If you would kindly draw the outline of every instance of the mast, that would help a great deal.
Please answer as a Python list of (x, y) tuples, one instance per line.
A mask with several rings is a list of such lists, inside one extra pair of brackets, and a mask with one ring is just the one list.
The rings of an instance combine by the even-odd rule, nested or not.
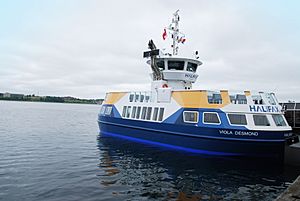
[(171, 31), (173, 43), (172, 45), (173, 51), (173, 55), (177, 55), (178, 53), (178, 45), (179, 29), (179, 20), (180, 20), (178, 12), (180, 11), (178, 9), (173, 15), (172, 22), (169, 26), (169, 30)]

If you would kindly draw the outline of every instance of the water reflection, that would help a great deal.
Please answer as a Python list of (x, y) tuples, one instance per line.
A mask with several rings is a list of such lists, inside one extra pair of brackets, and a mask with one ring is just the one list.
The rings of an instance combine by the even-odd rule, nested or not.
[(133, 200), (178, 200), (182, 201), (210, 200), (272, 200), (283, 191), (296, 175), (286, 175), (282, 167), (262, 162), (245, 161), (225, 158), (214, 158), (195, 155), (151, 146), (123, 140), (112, 137), (106, 137), (99, 135), (98, 140), (98, 146), (100, 154), (100, 160), (99, 167), (103, 170), (103, 174), (99, 175), (101, 185), (105, 186), (112, 195), (112, 200), (122, 200), (126, 199)]

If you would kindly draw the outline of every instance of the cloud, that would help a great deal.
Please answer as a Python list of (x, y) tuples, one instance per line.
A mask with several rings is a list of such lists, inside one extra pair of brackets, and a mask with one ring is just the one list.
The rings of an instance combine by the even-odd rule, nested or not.
[[(296, 99), (300, 100), (299, 68), (300, 60), (297, 55), (299, 51), (299, 40), (294, 42), (299, 31), (294, 25), (300, 22), (293, 18), (294, 14), (285, 14), (274, 24), (273, 19), (279, 19), (275, 13), (285, 12), (284, 5), (274, 7), (274, 11), (265, 3), (259, 2), (242, 4), (238, 1), (190, 1), (189, 3), (180, 1), (153, 1), (149, 2), (135, 1), (118, 2), (114, 1), (105, 2), (91, 1), (42, 1), (29, 1), (33, 7), (23, 4), (19, 5), (22, 9), (6, 5), (14, 15), (14, 20), (8, 12), (1, 12), (0, 17), (8, 19), (11, 23), (0, 21), (1, 28), (7, 31), (0, 37), (0, 91), (6, 91), (22, 93), (33, 93), (43, 95), (69, 95), (85, 98), (99, 98), (104, 97), (106, 91), (148, 90), (150, 86), (150, 69), (142, 57), (142, 53), (147, 47), (148, 40), (152, 38), (160, 48), (168, 46), (161, 39), (162, 30), (170, 21), (172, 13), (180, 7), (181, 27), (187, 37), (187, 43), (181, 46), (180, 52), (184, 55), (192, 55), (192, 51), (199, 50), (201, 60), (204, 64), (198, 70), (200, 77), (194, 88), (209, 89), (226, 89), (243, 90), (248, 89), (273, 91), (277, 93), (280, 100)], [(18, 12), (13, 12), (15, 8)]]

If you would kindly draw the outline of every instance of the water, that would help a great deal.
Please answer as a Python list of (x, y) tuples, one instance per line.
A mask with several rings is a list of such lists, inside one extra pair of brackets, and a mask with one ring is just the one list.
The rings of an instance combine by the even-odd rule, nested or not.
[(181, 200), (273, 200), (293, 181), (300, 172), (294, 168), (276, 166), (222, 158), (209, 158), (150, 146), (108, 137), (99, 136), (96, 119), (100, 107), (96, 105), (85, 105), (46, 103), (14, 102), (0, 101), (0, 200), (20, 200), (24, 201), (41, 200), (50, 201), (61, 200)]

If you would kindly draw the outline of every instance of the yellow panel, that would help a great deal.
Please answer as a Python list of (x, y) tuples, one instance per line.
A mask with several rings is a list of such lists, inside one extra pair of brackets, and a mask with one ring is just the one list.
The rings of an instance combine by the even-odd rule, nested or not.
[(221, 108), (225, 106), (226, 105), (230, 104), (229, 96), (228, 95), (228, 91), (221, 91), (222, 103), (223, 104), (209, 104), (208, 101), (207, 95), (207, 91), (177, 91), (179, 92), (174, 92), (172, 93), (172, 97), (175, 99), (178, 104), (185, 108)]
[(106, 98), (104, 102), (104, 104), (114, 104), (120, 100), (123, 96), (127, 94), (126, 92), (109, 92), (111, 93), (107, 93)]

